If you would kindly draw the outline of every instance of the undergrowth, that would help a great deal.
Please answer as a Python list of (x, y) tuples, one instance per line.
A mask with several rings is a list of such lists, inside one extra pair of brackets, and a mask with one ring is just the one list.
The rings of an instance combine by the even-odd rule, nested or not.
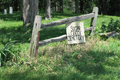
[(101, 32), (107, 33), (108, 32), (115, 31), (119, 31), (120, 29), (120, 21), (118, 20), (114, 21), (114, 20), (115, 19), (111, 18), (109, 23), (106, 27), (105, 22), (102, 23), (101, 29), (102, 31)]
[[(102, 22), (105, 22), (104, 26), (105, 25), (109, 24), (110, 17), (111, 17), (115, 20), (119, 19), (119, 17), (111, 16), (105, 16), (99, 15), (97, 21), (95, 31), (95, 36), (93, 40), (91, 37), (86, 37), (86, 43), (82, 44), (75, 44), (71, 45), (67, 44), (67, 40), (66, 40), (59, 42), (51, 43), (45, 46), (39, 47), (38, 51), (38, 55), (37, 58), (31, 58), (29, 55), (29, 50), (31, 35), (32, 27), (26, 28), (25, 29), (22, 25), (22, 21), (15, 21), (12, 19), (7, 18), (8, 16), (4, 17), (4, 15), (1, 16), (3, 16), (1, 21), (0, 28), (0, 51), (2, 51), (2, 56), (6, 57), (10, 57), (6, 59), (8, 60), (2, 59), (5, 63), (3, 65), (5, 66), (0, 67), (0, 79), (3, 80), (9, 80), (13, 79), (16, 80), (20, 80), (21, 78), (24, 80), (53, 80), (119, 80), (120, 76), (120, 68), (119, 70), (120, 64), (120, 45), (119, 43), (120, 35), (115, 36), (114, 38), (110, 38), (105, 41), (101, 39), (98, 35), (101, 31), (101, 28)], [(59, 36), (66, 33), (65, 30), (65, 25), (61, 25), (63, 26), (56, 26), (51, 28), (45, 29), (41, 29), (40, 32), (40, 40), (42, 40), (50, 38)], [(54, 21), (60, 19), (66, 18), (72, 16), (70, 15), (74, 16), (74, 14), (68, 15), (55, 13), (55, 14), (52, 19), (47, 21), (43, 20), (42, 19), (42, 23), (45, 23)], [(90, 26), (90, 19), (88, 20), (84, 20), (85, 25), (84, 26), (85, 28)], [(19, 41), (17, 42), (11, 42), (15, 40)], [(15, 18), (17, 17), (17, 19), (19, 18), (18, 14)], [(113, 23), (114, 25), (114, 20)]]

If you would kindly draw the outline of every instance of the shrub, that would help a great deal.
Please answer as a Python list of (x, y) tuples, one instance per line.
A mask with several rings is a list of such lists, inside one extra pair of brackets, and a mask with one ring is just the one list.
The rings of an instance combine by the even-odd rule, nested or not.
[[(1, 63), (0, 64), (3, 65), (8, 61), (10, 61), (11, 59), (12, 62), (16, 60), (17, 60), (17, 56), (20, 52), (21, 50), (18, 43), (15, 42), (17, 41), (9, 41), (0, 51), (0, 57), (1, 57), (0, 61)], [(13, 58), (14, 56), (14, 60), (12, 60)]]
[(111, 19), (108, 25), (106, 27), (105, 22), (103, 22), (101, 28), (102, 32), (106, 32), (104, 33), (114, 31), (119, 31), (120, 29), (120, 21), (118, 20), (114, 21), (111, 17)]

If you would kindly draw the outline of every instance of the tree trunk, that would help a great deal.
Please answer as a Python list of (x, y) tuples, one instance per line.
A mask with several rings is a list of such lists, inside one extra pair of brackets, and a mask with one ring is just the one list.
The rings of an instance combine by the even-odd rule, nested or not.
[(15, 0), (14, 1), (14, 10), (17, 11), (18, 11), (18, 9), (19, 3), (18, 5), (19, 1)]
[(63, 12), (63, 0), (60, 0), (60, 12)]
[(75, 0), (75, 13), (79, 13), (78, 6), (78, 0)]
[(57, 0), (55, 0), (55, 10), (57, 13), (58, 9)]
[(103, 15), (104, 13), (104, 7), (102, 7), (106, 4), (104, 4), (104, 0), (99, 0), (99, 3), (100, 7), (99, 5), (100, 10), (100, 14)]
[(107, 9), (106, 6), (107, 8), (106, 4), (107, 6), (107, 1), (105, 0), (100, 0), (101, 2), (100, 3), (101, 15), (103, 15), (107, 14)]
[(1, 3), (3, 1), (0, 1), (0, 12), (2, 11), (1, 8), (2, 4)]
[(46, 0), (39, 0), (39, 10), (41, 11), (45, 11), (45, 6), (46, 8), (45, 4), (46, 6)]
[(103, 4), (104, 3), (103, 7), (104, 11), (105, 16), (107, 13), (107, 2), (108, 1), (104, 0)]
[(84, 2), (83, 4), (83, 0), (80, 0), (80, 13), (83, 14), (84, 13), (83, 6)]
[(24, 21), (23, 25), (26, 27), (29, 26), (33, 26), (35, 16), (37, 15), (38, 9), (38, 0), (23, 0), (23, 23)]
[(21, 10), (20, 20), (23, 20), (23, 0), (21, 0), (20, 3), (20, 12)]
[(46, 0), (46, 15), (45, 20), (51, 19), (51, 0)]

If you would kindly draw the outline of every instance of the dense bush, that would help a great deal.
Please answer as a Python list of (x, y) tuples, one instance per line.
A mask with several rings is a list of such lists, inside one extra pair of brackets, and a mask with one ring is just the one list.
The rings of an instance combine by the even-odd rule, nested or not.
[(111, 19), (108, 25), (106, 27), (105, 22), (103, 22), (101, 28), (102, 32), (108, 32), (115, 31), (119, 31), (120, 29), (120, 21), (118, 20), (114, 21), (111, 17)]
[(16, 41), (9, 41), (0, 51), (1, 59), (0, 60), (2, 61), (0, 61), (2, 64), (3, 65), (8, 61), (14, 62), (17, 61), (17, 57), (20, 52), (21, 51), (20, 46), (17, 42), (16, 44)]

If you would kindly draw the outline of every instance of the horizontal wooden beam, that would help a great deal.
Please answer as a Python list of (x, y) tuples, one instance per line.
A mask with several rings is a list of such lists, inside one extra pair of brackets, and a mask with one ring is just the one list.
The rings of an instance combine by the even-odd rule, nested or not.
[(64, 35), (57, 37), (44, 40), (39, 42), (39, 46), (43, 46), (48, 44), (52, 42), (55, 42), (65, 40), (67, 37), (67, 35)]
[(64, 19), (56, 21), (51, 22), (49, 23), (41, 24), (41, 28), (46, 28), (60, 25), (73, 22), (83, 20), (90, 18), (93, 18), (95, 14), (93, 13), (88, 14), (79, 16), (76, 16)]
[[(39, 46), (43, 46), (53, 42), (56, 42), (64, 40), (68, 37), (67, 36), (66, 34), (58, 37), (57, 37), (44, 40), (39, 42)], [(85, 28), (84, 31), (87, 31), (92, 30), (92, 27), (88, 27), (90, 28)]]
[(90, 28), (85, 28), (84, 30), (85, 32), (88, 31), (92, 30), (94, 28), (92, 27), (88, 27)]
[(104, 35), (108, 38), (112, 36), (115, 36), (120, 34), (116, 31), (110, 31), (112, 32), (104, 33), (100, 33), (99, 36), (104, 36)]

